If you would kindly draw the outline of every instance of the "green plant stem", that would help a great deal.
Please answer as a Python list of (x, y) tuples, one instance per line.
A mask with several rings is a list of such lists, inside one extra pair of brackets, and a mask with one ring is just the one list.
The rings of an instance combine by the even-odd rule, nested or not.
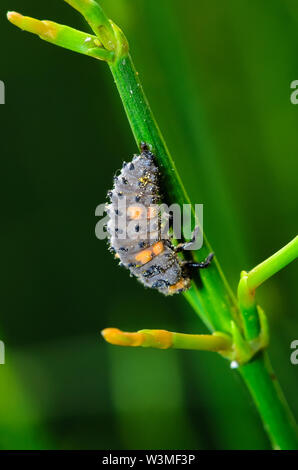
[(217, 333), (204, 335), (188, 334), (166, 331), (168, 330), (145, 329), (134, 332), (125, 332), (115, 328), (106, 328), (101, 333), (105, 340), (111, 344), (129, 347), (147, 347), (161, 349), (166, 349), (170, 348), (177, 349), (182, 349), (219, 352), (225, 351), (229, 351), (233, 346), (231, 337), (223, 333)]
[(73, 28), (50, 21), (42, 21), (29, 17), (23, 16), (15, 12), (7, 12), (8, 19), (15, 25), (22, 29), (39, 35), (40, 38), (48, 42), (73, 51), (82, 54), (87, 55), (100, 60), (112, 60), (115, 54), (111, 51), (104, 49), (96, 36), (79, 31)]
[(222, 334), (204, 335), (196, 335), (177, 333), (173, 333), (173, 348), (179, 349), (183, 349), (205, 351), (217, 351), (217, 352), (230, 349), (232, 346), (232, 342), (230, 337), (226, 335)]
[(247, 285), (250, 290), (254, 290), (255, 289), (272, 276), (293, 261), (298, 257), (298, 235), (294, 239), (281, 249), (249, 272), (248, 275)]
[(252, 361), (240, 367), (239, 371), (251, 394), (262, 419), (264, 427), (270, 438), (273, 448), (285, 450), (297, 450), (298, 440), (297, 427), (293, 416), (290, 410), (276, 377), (272, 369), (267, 353), (262, 353)]

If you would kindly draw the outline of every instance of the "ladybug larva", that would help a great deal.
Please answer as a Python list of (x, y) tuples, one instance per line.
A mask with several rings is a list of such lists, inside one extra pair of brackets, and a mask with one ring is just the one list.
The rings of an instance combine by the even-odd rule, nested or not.
[(133, 275), (146, 286), (153, 288), (166, 295), (183, 292), (190, 287), (190, 267), (205, 268), (210, 264), (213, 254), (209, 255), (203, 263), (196, 263), (183, 261), (179, 258), (177, 253), (185, 249), (190, 249), (190, 245), (194, 242), (195, 236), (191, 242), (174, 246), (169, 238), (163, 236), (161, 228), (161, 216), (158, 208), (161, 201), (159, 189), (159, 172), (154, 155), (149, 149), (147, 144), (141, 143), (141, 155), (135, 155), (130, 163), (124, 163), (120, 174), (114, 177), (114, 187), (108, 194), (110, 201), (106, 208), (109, 218), (107, 229), (111, 251), (115, 253), (115, 257), (120, 260), (120, 264), (128, 268)]

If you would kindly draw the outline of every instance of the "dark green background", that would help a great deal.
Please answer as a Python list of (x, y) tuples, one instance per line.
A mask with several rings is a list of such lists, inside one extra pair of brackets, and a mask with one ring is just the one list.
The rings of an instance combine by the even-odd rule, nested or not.
[[(49, 19), (87, 30), (79, 15), (61, 0), (2, 0), (0, 11), (0, 78), (6, 84), (6, 104), (0, 107), (1, 123), (1, 263), (0, 338), (6, 343), (6, 365), (0, 367), (0, 447), (6, 449), (105, 449), (168, 448), (230, 449), (265, 448), (269, 445), (249, 395), (235, 372), (230, 372), (228, 362), (210, 353), (121, 349), (104, 343), (98, 332), (106, 326), (116, 326), (126, 330), (158, 328), (187, 332), (204, 332), (204, 327), (182, 297), (166, 298), (157, 293), (146, 290), (119, 267), (107, 250), (106, 243), (95, 238), (95, 207), (104, 201), (115, 170), (137, 150), (107, 65), (52, 46), (16, 29), (5, 20), (6, 10), (13, 10), (42, 19)], [(290, 83), (298, 78), (298, 6), (296, 0), (102, 0), (107, 13), (126, 32), (134, 59), (152, 107), (193, 202), (204, 203), (204, 229), (235, 291), (241, 269), (250, 269), (292, 239), (297, 231), (298, 107), (290, 103)], [(298, 338), (297, 293), (297, 266), (292, 264), (259, 289), (258, 300), (268, 314), (272, 330), (270, 351), (274, 366), (294, 413), (298, 416), (298, 367), (290, 363), (290, 342)]]

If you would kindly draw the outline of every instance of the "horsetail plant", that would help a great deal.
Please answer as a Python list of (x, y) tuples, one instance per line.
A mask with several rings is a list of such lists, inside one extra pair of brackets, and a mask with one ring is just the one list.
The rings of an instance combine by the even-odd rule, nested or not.
[[(109, 343), (125, 346), (138, 346), (165, 349), (170, 348), (215, 351), (231, 362), (231, 366), (236, 368), (243, 378), (254, 400), (274, 449), (298, 449), (297, 427), (271, 367), (266, 349), (269, 342), (268, 324), (266, 316), (255, 300), (255, 289), (298, 256), (298, 236), (274, 255), (249, 272), (242, 272), (238, 290), (238, 300), (233, 294), (226, 280), (216, 257), (209, 268), (200, 272), (200, 280), (194, 277), (191, 288), (183, 294), (210, 331), (211, 335), (199, 335), (175, 333), (162, 330), (144, 330), (134, 333), (126, 333), (114, 328), (107, 328), (101, 333)], [(71, 6), (81, 13), (95, 34), (89, 34), (49, 21), (40, 21), (11, 11), (7, 15), (9, 21), (23, 30), (39, 35), (41, 39), (73, 51), (107, 62), (112, 73), (138, 147), (143, 141), (152, 147), (162, 174), (168, 201), (177, 203), (181, 206), (190, 202), (172, 158), (152, 113), (130, 55), (128, 42), (119, 27), (106, 16), (97, 0), (64, 0)], [(204, 235), (204, 245), (198, 252), (192, 252), (193, 261), (200, 261), (198, 257), (205, 258), (211, 250), (208, 241)], [(197, 222), (192, 212), (192, 226)]]

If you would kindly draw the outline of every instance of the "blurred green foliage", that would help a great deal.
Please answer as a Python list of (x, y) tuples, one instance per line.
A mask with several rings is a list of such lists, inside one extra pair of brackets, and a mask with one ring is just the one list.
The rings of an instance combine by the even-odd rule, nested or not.
[[(2, 248), (0, 337), (6, 344), (6, 365), (0, 367), (0, 447), (8, 449), (56, 448), (61, 449), (99, 449), (174, 448), (225, 449), (268, 448), (269, 444), (250, 398), (237, 374), (229, 370), (229, 364), (214, 354), (180, 351), (125, 350), (104, 344), (98, 332), (107, 325), (125, 329), (156, 328), (187, 332), (205, 332), (204, 328), (182, 297), (166, 298), (155, 292), (147, 291), (118, 266), (108, 252), (105, 243), (95, 238), (95, 209), (111, 186), (113, 173), (136, 149), (121, 103), (106, 65), (47, 44), (14, 28), (6, 21), (5, 12), (12, 9), (42, 19), (46, 18), (82, 29), (81, 17), (60, 0), (45, 3), (34, 0), (2, 0), (0, 23), (1, 78), (6, 84), (6, 104), (0, 107), (1, 125), (2, 222), (1, 239)], [(252, 1), (188, 0), (103, 0), (102, 4), (111, 18), (122, 27), (129, 40), (133, 56), (152, 107), (192, 200), (204, 204), (204, 229), (235, 290), (241, 269), (250, 269), (296, 236), (298, 148), (297, 132), (298, 107), (290, 103), (290, 83), (298, 77), (298, 6), (295, 0)], [(294, 413), (298, 415), (298, 369), (290, 363), (290, 342), (298, 337), (296, 266), (291, 265), (260, 289), (257, 298), (268, 314), (272, 332), (270, 351), (274, 366)]]

